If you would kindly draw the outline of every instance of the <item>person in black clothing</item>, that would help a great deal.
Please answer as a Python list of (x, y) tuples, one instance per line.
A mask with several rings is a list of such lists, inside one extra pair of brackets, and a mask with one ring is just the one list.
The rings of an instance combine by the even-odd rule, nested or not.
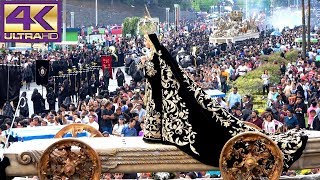
[(30, 90), (30, 84), (32, 80), (33, 74), (32, 69), (32, 65), (30, 64), (29, 63), (25, 69), (24, 70), (24, 74), (23, 72), (25, 83), (26, 81), (26, 90)]
[(299, 96), (297, 96), (296, 102), (293, 108), (295, 113), (295, 115), (297, 118), (299, 122), (299, 127), (302, 128), (306, 128), (305, 120), (304, 117), (306, 112), (307, 114), (307, 108), (303, 101), (303, 97)]
[(55, 108), (56, 98), (52, 87), (49, 87), (48, 90), (48, 92), (46, 96), (48, 104), (49, 104), (49, 110), (55, 110)]
[(2, 109), (3, 110), (3, 114), (1, 115), (11, 118), (13, 118), (14, 114), (15, 113), (13, 108), (9, 101), (6, 101)]
[(31, 99), (32, 102), (33, 100), (34, 114), (41, 114), (44, 108), (44, 100), (42, 96), (38, 91), (38, 89), (34, 89)]
[(20, 103), (20, 116), (27, 118), (29, 117), (29, 112), (28, 101), (26, 95), (27, 95), (26, 92), (23, 92), (21, 96), (22, 97), (23, 97)]
[(117, 82), (118, 87), (119, 87), (123, 86), (125, 82), (125, 78), (124, 74), (120, 68), (117, 70), (116, 76)]
[(312, 123), (312, 129), (318, 131), (320, 131), (320, 125), (319, 112), (314, 118), (313, 122)]
[(83, 81), (82, 81), (80, 86), (79, 93), (79, 100), (81, 101), (85, 100), (87, 95), (89, 94), (89, 90), (88, 83)]
[(113, 120), (113, 124), (116, 124), (118, 121), (120, 116), (124, 117), (126, 121), (124, 122), (129, 122), (130, 118), (130, 116), (123, 112), (121, 112), (121, 107), (118, 107), (116, 110), (115, 114), (114, 112), (115, 119)]
[(69, 86), (69, 84), (67, 79), (65, 80), (64, 80), (61, 87), (60, 88), (58, 99), (58, 106), (60, 106), (63, 102), (65, 99), (65, 98), (69, 96), (69, 90), (68, 92)]
[(109, 83), (110, 77), (111, 79), (111, 76), (108, 70), (106, 69), (105, 68), (103, 76), (104, 86), (104, 90), (108, 90)]
[(139, 120), (139, 114), (135, 113), (134, 112), (133, 117), (136, 122), (134, 128), (136, 129), (137, 135), (137, 137), (139, 133), (142, 129), (141, 126), (141, 122)]
[(97, 92), (97, 89), (99, 85), (99, 82), (96, 78), (94, 74), (91, 76), (91, 77), (89, 86), (90, 84), (89, 89), (89, 93), (92, 97), (96, 97), (95, 96)]
[(123, 112), (128, 115), (130, 118), (134, 118), (134, 114), (136, 113), (131, 113), (132, 107), (133, 109), (133, 104), (132, 103), (128, 103), (127, 107), (128, 105), (128, 109), (127, 109)]
[(141, 70), (137, 70), (133, 75), (132, 77), (135, 83), (136, 81), (136, 83), (142, 81), (143, 77), (144, 78), (143, 74)]
[(102, 120), (100, 125), (99, 125), (102, 131), (102, 132), (106, 132), (105, 131), (109, 133), (110, 134), (112, 134), (113, 129), (113, 125), (112, 122), (114, 118), (114, 114), (111, 108), (112, 108), (112, 104), (110, 101), (106, 103), (106, 110), (105, 108), (102, 112)]

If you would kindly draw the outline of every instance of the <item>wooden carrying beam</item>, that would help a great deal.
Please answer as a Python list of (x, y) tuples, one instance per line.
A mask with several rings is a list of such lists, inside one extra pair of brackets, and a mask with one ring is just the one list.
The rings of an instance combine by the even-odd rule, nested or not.
[[(117, 137), (100, 137), (96, 138), (81, 138), (47, 139), (13, 143), (5, 153), (10, 160), (11, 165), (5, 169), (8, 176), (24, 176), (37, 175), (43, 172), (48, 172), (48, 169), (40, 170), (46, 165), (50, 158), (50, 162), (59, 163), (56, 157), (62, 158), (67, 157), (68, 151), (67, 144), (71, 142), (75, 145), (83, 144), (90, 148), (81, 147), (72, 149), (80, 152), (84, 149), (90, 154), (86, 157), (76, 153), (67, 160), (70, 163), (65, 163), (64, 166), (81, 165), (80, 159), (92, 159), (96, 156), (99, 162), (95, 163), (93, 161), (93, 166), (97, 172), (116, 172), (120, 173), (147, 172), (177, 172), (200, 171), (219, 169), (220, 168), (205, 165), (194, 159), (185, 153), (179, 150), (176, 146), (145, 143), (141, 137), (131, 137), (127, 138)], [(292, 165), (291, 169), (320, 168), (320, 133), (308, 131), (309, 139), (307, 145), (301, 158)], [(65, 169), (66, 172), (71, 169)], [(87, 165), (87, 162), (82, 163)], [(71, 161), (73, 157), (75, 160)]]
[[(77, 140), (83, 142), (94, 149), (101, 161), (101, 172), (121, 172), (125, 173), (142, 172), (183, 172), (193, 170), (206, 170), (219, 169), (217, 168), (202, 164), (188, 155), (181, 151), (176, 146), (157, 144), (150, 144), (143, 141), (141, 137), (117, 138), (110, 137), (108, 138), (78, 138)], [(48, 139), (28, 141), (15, 143), (5, 152), (5, 156), (9, 157), (11, 165), (6, 168), (7, 176), (21, 176), (38, 175), (38, 168), (37, 166), (40, 162), (40, 158), (48, 147), (53, 144), (62, 140), (72, 140), (72, 138), (68, 139)]]

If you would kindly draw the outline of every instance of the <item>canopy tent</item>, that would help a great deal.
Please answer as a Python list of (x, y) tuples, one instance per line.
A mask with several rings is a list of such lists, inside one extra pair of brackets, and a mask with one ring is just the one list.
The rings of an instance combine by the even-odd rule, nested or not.
[[(315, 38), (312, 38), (309, 40), (313, 43), (317, 43), (318, 41), (319, 40)], [(302, 43), (302, 38), (296, 38), (294, 42)], [(307, 39), (306, 40), (307, 42)]]
[(281, 36), (281, 32), (277, 31), (273, 31), (271, 34), (271, 36)]
[(212, 97), (213, 98), (221, 97), (225, 97), (226, 95), (226, 94), (220, 91), (215, 89), (216, 90), (205, 90), (205, 93)]

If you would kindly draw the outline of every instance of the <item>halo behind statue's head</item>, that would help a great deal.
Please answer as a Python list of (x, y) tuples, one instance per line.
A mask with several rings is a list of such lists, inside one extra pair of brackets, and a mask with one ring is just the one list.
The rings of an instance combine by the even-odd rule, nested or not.
[(142, 33), (142, 34), (146, 35), (150, 34), (154, 34), (157, 33), (157, 26), (153, 19), (152, 19), (147, 7), (146, 5), (145, 7), (145, 16), (142, 20), (139, 25), (139, 28)]

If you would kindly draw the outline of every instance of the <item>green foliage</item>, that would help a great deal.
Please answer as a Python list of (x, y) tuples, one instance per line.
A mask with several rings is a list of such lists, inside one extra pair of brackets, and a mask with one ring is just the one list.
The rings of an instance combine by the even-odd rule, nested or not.
[[(240, 95), (249, 95), (253, 96), (253, 100), (254, 108), (262, 112), (266, 107), (266, 101), (267, 100), (262, 97), (262, 92), (263, 80), (261, 79), (261, 75), (263, 74), (265, 70), (268, 70), (268, 72), (270, 76), (270, 83), (271, 85), (276, 84), (280, 81), (280, 68), (279, 64), (269, 63), (267, 63), (263, 65), (254, 70), (249, 72), (245, 75), (240, 77), (234, 82), (233, 83), (233, 87), (238, 87), (238, 91)], [(266, 56), (261, 57), (264, 58), (271, 58), (272, 60), (272, 57)]]
[(204, 11), (208, 12), (210, 10), (211, 6), (216, 5), (218, 4), (219, 0), (193, 0), (191, 6), (192, 4), (192, 6), (195, 10), (196, 11)]
[(277, 64), (268, 63), (261, 66), (254, 70), (249, 72), (245, 75), (240, 77), (234, 82), (233, 86), (238, 87), (238, 90), (241, 95), (249, 94), (250, 95), (261, 95), (262, 93), (262, 86), (263, 82), (261, 78), (261, 76), (264, 72), (264, 70), (268, 70), (269, 73), (271, 77), (270, 78), (270, 84), (274, 84), (279, 82), (280, 80), (280, 69), (278, 64)]
[(289, 61), (286, 59), (281, 57), (279, 52), (275, 53), (271, 55), (261, 55), (260, 58), (261, 60), (266, 61), (269, 63), (276, 63), (281, 64), (282, 62), (287, 64)]
[(295, 50), (291, 51), (290, 51), (285, 54), (285, 58), (283, 58), (280, 56), (280, 52), (275, 53), (271, 55), (261, 55), (260, 58), (261, 60), (266, 61), (269, 63), (273, 63), (278, 62), (276, 63), (281, 64), (282, 62), (286, 64), (290, 62), (295, 62), (297, 60), (299, 52)]
[(181, 9), (182, 10), (186, 10), (192, 7), (192, 2), (190, 1), (183, 1), (183, 3), (182, 1), (180, 5)]
[(140, 19), (139, 17), (129, 17), (125, 18), (125, 19), (123, 23), (123, 31), (122, 29), (123, 35), (125, 38), (126, 34), (136, 35), (137, 33), (138, 28), (138, 24)]
[(299, 52), (295, 50), (291, 51), (290, 51), (285, 54), (285, 58), (289, 61), (291, 62), (295, 62), (298, 58), (298, 56)]

